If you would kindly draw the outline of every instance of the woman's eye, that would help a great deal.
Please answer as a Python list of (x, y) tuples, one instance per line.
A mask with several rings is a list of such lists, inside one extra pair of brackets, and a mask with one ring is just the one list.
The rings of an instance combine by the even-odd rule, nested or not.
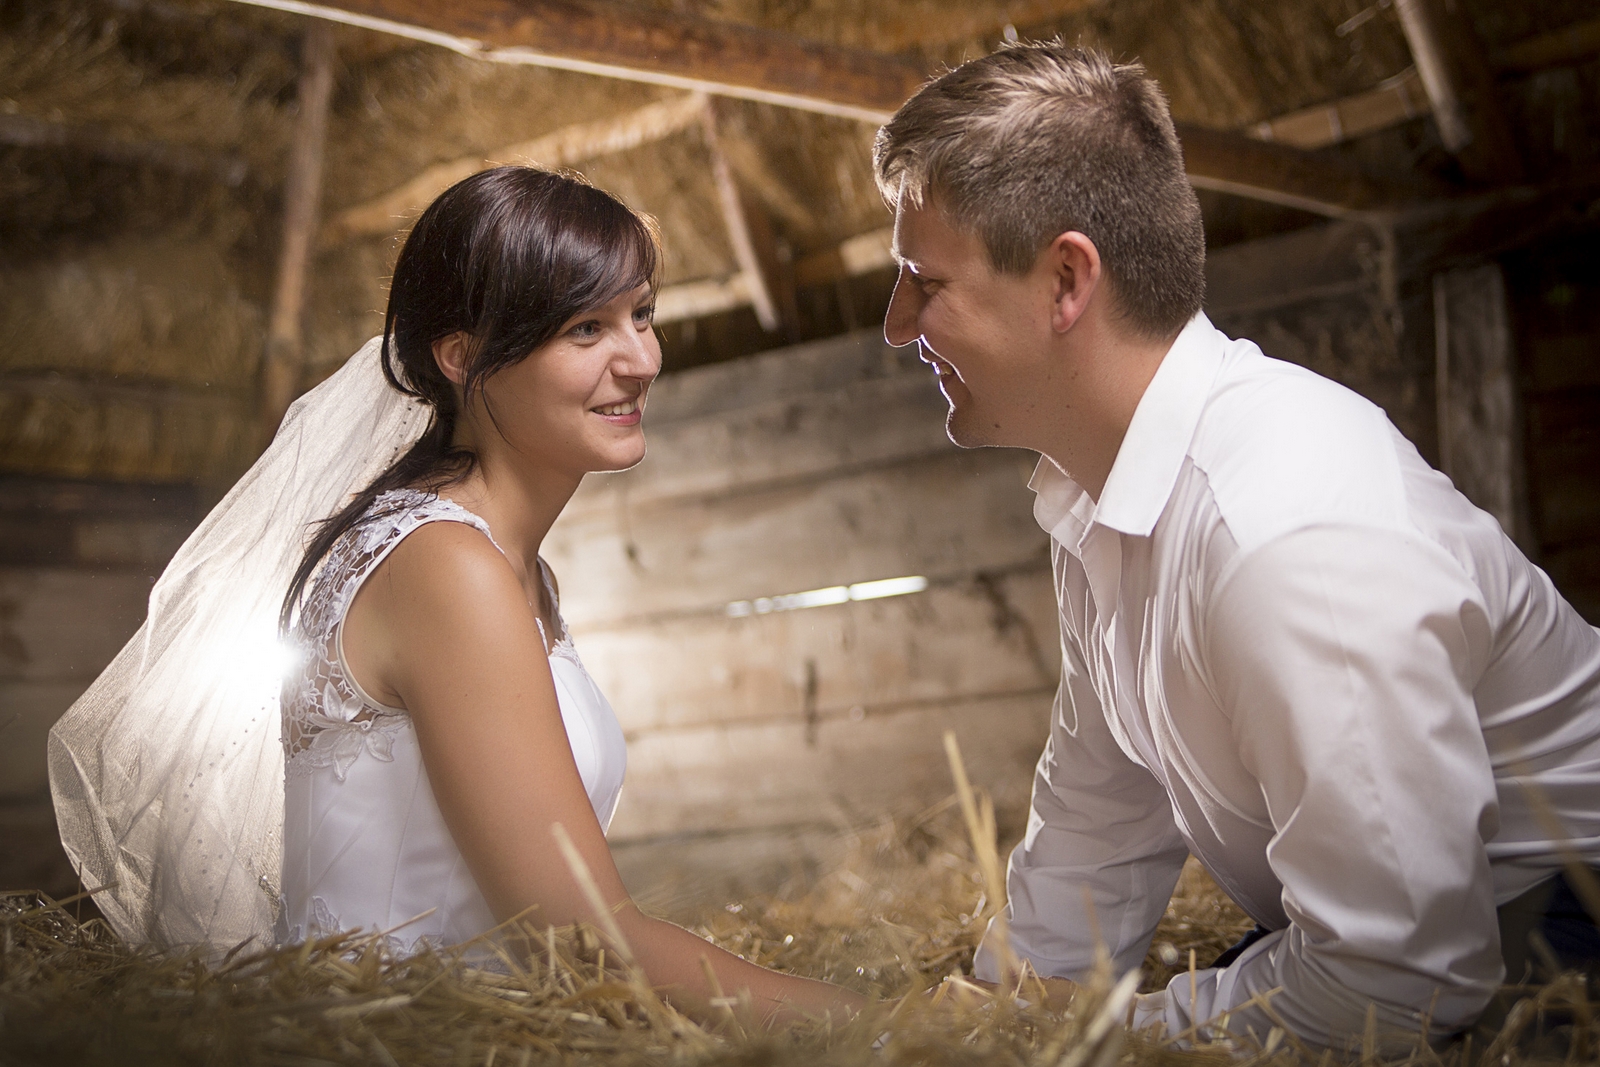
[(644, 324), (652, 321), (655, 310), (654, 303), (635, 309), (633, 317), (636, 323)]
[(574, 325), (571, 330), (572, 335), (578, 338), (592, 338), (599, 334), (601, 327), (600, 323), (594, 319)]

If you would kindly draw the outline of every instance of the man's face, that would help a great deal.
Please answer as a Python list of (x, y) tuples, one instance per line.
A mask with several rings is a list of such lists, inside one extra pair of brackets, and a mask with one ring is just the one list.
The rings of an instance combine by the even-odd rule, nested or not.
[(953, 443), (965, 447), (1027, 445), (1024, 429), (1037, 402), (1036, 387), (1047, 366), (1042, 358), (1049, 333), (1049, 292), (1036, 271), (1019, 277), (995, 272), (980, 237), (950, 226), (931, 195), (918, 208), (902, 200), (896, 211), (895, 250), (902, 267), (885, 321), (885, 340), (896, 347), (918, 341), (921, 358), (935, 368), (941, 390), (950, 405), (946, 429)]

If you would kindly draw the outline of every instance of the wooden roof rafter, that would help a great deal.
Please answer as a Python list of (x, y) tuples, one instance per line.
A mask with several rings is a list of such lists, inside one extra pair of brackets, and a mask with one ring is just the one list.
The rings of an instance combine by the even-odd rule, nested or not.
[(490, 61), (539, 66), (698, 91), (872, 122), (883, 122), (927, 78), (927, 71), (911, 59), (796, 38), (766, 29), (616, 4), (610, 0), (457, 0), (447, 4), (418, 0), (235, 0), (244, 3), (408, 37)]
[[(239, 0), (247, 3), (404, 35), (489, 60), (531, 64), (687, 89), (879, 123), (887, 120), (930, 74), (914, 59), (804, 40), (770, 30), (620, 5), (608, 0), (455, 0), (447, 5), (413, 0)], [(1265, 145), (1247, 135), (1180, 126), (1196, 184), (1273, 202), (1290, 204), (1333, 217), (1402, 206), (1412, 193), (1330, 160), (1283, 145)]]
[(701, 123), (709, 98), (703, 93), (694, 92), (655, 102), (610, 118), (563, 127), (545, 135), (478, 154), (434, 164), (388, 192), (341, 211), (325, 225), (321, 240), (327, 246), (352, 238), (392, 234), (406, 224), (444, 190), (464, 178), (501, 163), (530, 162), (553, 168), (565, 167), (660, 140)]

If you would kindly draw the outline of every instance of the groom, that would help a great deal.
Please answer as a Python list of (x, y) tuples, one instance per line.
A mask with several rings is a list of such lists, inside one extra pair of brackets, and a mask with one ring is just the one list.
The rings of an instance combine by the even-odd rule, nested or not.
[[(1076, 980), (1092, 969), (1098, 935), (1120, 972), (1140, 965), (1188, 853), (1260, 924), (1227, 958), (1138, 1001), (1134, 1022), (1179, 1034), (1196, 1025), (1262, 1035), (1281, 1025), (1312, 1045), (1340, 1046), (1365, 1029), (1370, 1004), (1380, 1032), (1448, 1034), (1473, 1022), (1504, 975), (1547, 957), (1532, 929), (1569, 965), (1600, 959), (1600, 937), (1575, 898), (1600, 856), (1600, 639), (1485, 515), (1425, 464), (1376, 407), (1340, 386), (1220, 334), (1203, 314), (1204, 232), (1163, 95), (1141, 69), (1058, 44), (1023, 44), (969, 63), (924, 86), (878, 135), (877, 180), (894, 209), (900, 275), (885, 327), (889, 344), (919, 343), (949, 403), (948, 435), (962, 447), (1015, 446), (1038, 450), (1035, 516), (1051, 537), (1064, 660), (1050, 738), (1037, 767), (1028, 832), (1009, 860), (1011, 948), (1042, 975)], [(999, 977), (993, 928), (975, 962), (979, 978)]]

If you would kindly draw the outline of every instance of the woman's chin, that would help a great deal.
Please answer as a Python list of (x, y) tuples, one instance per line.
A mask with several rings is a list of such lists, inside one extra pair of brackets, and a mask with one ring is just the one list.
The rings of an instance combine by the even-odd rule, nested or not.
[(596, 456), (593, 464), (589, 469), (591, 473), (613, 473), (627, 470), (637, 465), (645, 458), (646, 451), (641, 439), (637, 449), (608, 451), (604, 454)]

